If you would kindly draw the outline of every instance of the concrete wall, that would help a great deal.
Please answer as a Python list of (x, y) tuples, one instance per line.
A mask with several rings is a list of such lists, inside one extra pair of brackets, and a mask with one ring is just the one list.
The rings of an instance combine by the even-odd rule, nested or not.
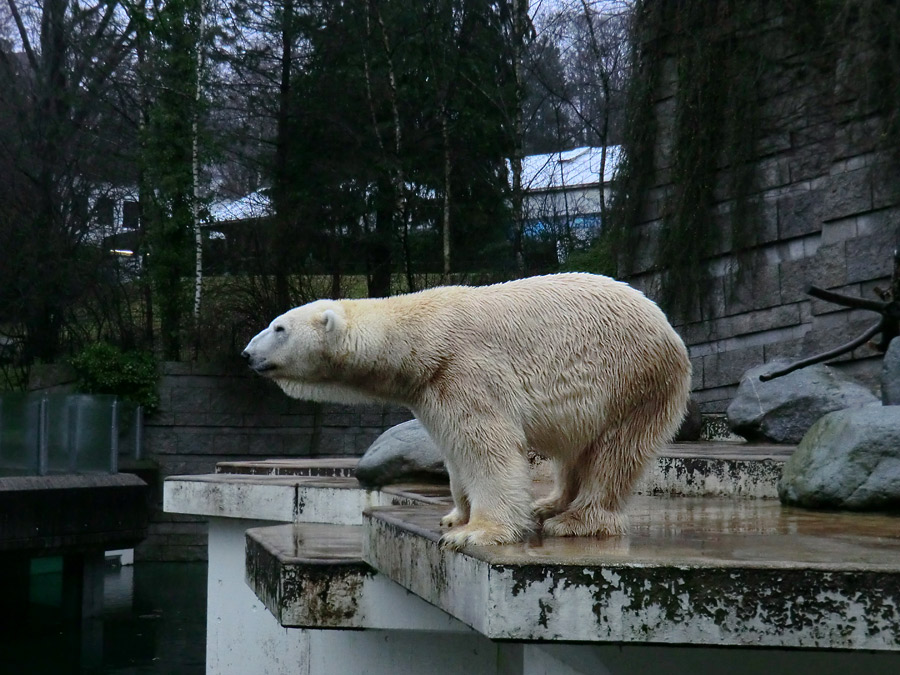
[[(736, 282), (729, 273), (736, 261), (727, 248), (711, 263), (713, 283), (711, 304), (677, 326), (690, 349), (694, 370), (694, 391), (704, 413), (723, 412), (727, 406), (745, 369), (775, 359), (809, 356), (846, 343), (874, 323), (878, 316), (870, 312), (844, 309), (806, 296), (809, 284), (875, 300), (874, 287), (889, 288), (893, 249), (897, 246), (900, 227), (900, 173), (891, 149), (881, 148), (883, 123), (856, 85), (867, 74), (865, 36), (842, 32), (843, 44), (820, 44), (821, 54), (799, 44), (777, 4), (768, 5), (771, 17), (738, 39), (759, 41), (773, 68), (759, 85), (763, 135), (757, 145), (756, 179), (759, 216), (756, 226), (759, 244), (750, 255), (749, 272)], [(699, 37), (692, 35), (683, 41), (676, 34), (644, 45), (665, 52), (663, 75), (654, 92), (658, 131), (652, 187), (645, 195), (640, 229), (649, 243), (630, 282), (658, 298), (658, 277), (652, 270), (655, 234), (662, 225), (668, 195), (672, 193), (671, 170), (677, 87), (675, 55)], [(843, 366), (875, 389), (881, 354), (864, 346), (845, 358)], [(728, 225), (735, 199), (725, 186), (717, 191), (715, 211), (724, 228)], [(722, 186), (729, 185), (724, 171), (720, 172)]]

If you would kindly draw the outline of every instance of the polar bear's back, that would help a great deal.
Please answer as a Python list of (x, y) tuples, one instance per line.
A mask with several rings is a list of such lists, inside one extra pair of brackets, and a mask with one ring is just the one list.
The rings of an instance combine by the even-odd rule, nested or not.
[(659, 308), (641, 293), (627, 284), (599, 275), (572, 273), (534, 277), (481, 287), (443, 287), (420, 293), (432, 306), (429, 319), (453, 341), (473, 341), (478, 348), (489, 347), (509, 351), (512, 356), (546, 354), (554, 354), (568, 361), (579, 357), (608, 363), (610, 354), (668, 343), (683, 347), (681, 341)]
[(567, 441), (575, 445), (583, 443), (613, 416), (630, 409), (650, 393), (661, 392), (674, 408), (685, 405), (690, 386), (690, 363), (683, 343), (659, 308), (636, 289), (607, 277), (585, 274), (562, 274), (528, 278), (484, 287), (445, 287), (423, 292), (416, 304), (429, 306), (422, 347), (431, 346), (444, 355), (451, 354), (456, 365), (490, 397), (524, 420), (531, 442), (542, 447)]

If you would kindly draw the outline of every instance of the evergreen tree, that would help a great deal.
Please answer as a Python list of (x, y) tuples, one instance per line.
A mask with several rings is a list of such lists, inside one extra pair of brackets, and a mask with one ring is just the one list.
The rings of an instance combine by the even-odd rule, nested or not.
[(197, 50), (201, 48), (200, 34), (202, 6), (200, 0), (165, 0), (156, 5), (148, 20), (149, 42), (146, 78), (148, 112), (144, 132), (142, 165), (143, 175), (142, 195), (147, 226), (147, 254), (145, 259), (153, 288), (153, 299), (158, 312), (161, 347), (164, 358), (177, 361), (181, 355), (181, 336), (189, 298), (185, 280), (191, 273), (197, 195), (194, 188), (193, 153), (196, 132), (198, 65)]

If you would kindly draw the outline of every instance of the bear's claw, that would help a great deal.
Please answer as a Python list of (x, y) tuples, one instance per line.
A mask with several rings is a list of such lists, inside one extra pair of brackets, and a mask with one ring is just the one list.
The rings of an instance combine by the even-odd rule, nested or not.
[(522, 541), (522, 534), (512, 528), (499, 525), (488, 525), (484, 524), (476, 525), (469, 524), (464, 526), (458, 527), (444, 534), (440, 541), (442, 548), (454, 550), (459, 550), (469, 545), (495, 545), (515, 543)]
[(464, 525), (468, 522), (468, 517), (461, 512), (458, 508), (454, 507), (453, 510), (441, 519), (440, 524), (442, 528), (452, 528)]

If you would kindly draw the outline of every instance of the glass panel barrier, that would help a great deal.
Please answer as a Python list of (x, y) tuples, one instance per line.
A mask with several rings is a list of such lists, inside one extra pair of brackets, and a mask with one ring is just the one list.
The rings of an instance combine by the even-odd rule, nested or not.
[(0, 476), (35, 475), (39, 470), (39, 437), (41, 394), (5, 393), (0, 398)]
[(45, 399), (46, 421), (47, 473), (70, 473), (115, 472), (117, 468), (117, 398), (112, 395), (48, 394)]
[(70, 395), (68, 401), (69, 429), (69, 452), (74, 458), (74, 472), (79, 473), (95, 473), (99, 472), (112, 473), (117, 470), (118, 447), (117, 398), (112, 395)]

